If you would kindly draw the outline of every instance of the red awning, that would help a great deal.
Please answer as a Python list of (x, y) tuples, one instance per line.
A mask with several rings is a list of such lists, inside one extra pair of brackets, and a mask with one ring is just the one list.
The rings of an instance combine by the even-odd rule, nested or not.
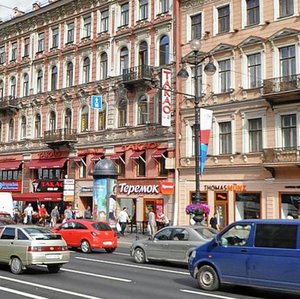
[(152, 155), (152, 158), (157, 158), (164, 157), (165, 159), (165, 156), (163, 155), (166, 151), (166, 149), (160, 149), (156, 150)]
[(139, 159), (142, 154), (144, 154), (145, 151), (137, 151), (133, 153), (130, 158), (133, 159)]
[(108, 157), (112, 160), (117, 160), (125, 153), (123, 152), (119, 152), (121, 153), (116, 153)]
[(61, 201), (63, 198), (63, 193), (40, 192), (36, 192), (34, 193), (15, 194), (12, 194), (13, 198), (13, 200), (18, 201), (33, 201), (31, 202), (40, 201)]
[(23, 162), (21, 161), (9, 161), (4, 162), (0, 162), (0, 170), (14, 170), (19, 169), (20, 165)]
[(91, 161), (99, 161), (103, 156), (103, 154), (98, 154), (100, 155), (96, 155), (91, 158)]
[(62, 158), (58, 159), (45, 159), (37, 160), (39, 159), (31, 160), (26, 166), (27, 168), (32, 169), (44, 169), (59, 168), (63, 168), (65, 163), (67, 160), (67, 158)]
[(74, 157), (73, 160), (73, 161), (77, 162), (81, 162), (81, 160), (86, 156), (76, 156), (78, 157)]

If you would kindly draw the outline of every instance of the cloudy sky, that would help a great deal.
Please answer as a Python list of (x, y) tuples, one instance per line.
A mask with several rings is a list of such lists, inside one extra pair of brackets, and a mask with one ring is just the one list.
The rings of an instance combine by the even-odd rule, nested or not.
[[(34, 3), (38, 1), (32, 0), (0, 0), (0, 18), (3, 20), (7, 19), (12, 16), (13, 11), (11, 10), (15, 7), (18, 7), (18, 9), (25, 12), (31, 10), (33, 2)], [(41, 3), (43, 3), (46, 1), (42, 0)]]

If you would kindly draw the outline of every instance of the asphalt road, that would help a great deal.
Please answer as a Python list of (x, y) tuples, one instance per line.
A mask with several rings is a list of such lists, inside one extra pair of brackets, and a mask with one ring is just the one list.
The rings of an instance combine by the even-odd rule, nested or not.
[(63, 267), (59, 273), (50, 275), (45, 267), (35, 267), (18, 276), (11, 274), (6, 266), (0, 266), (0, 299), (19, 299), (23, 298), (46, 299), (123, 299), (153, 299), (183, 299), (215, 298), (224, 299), (294, 299), (299, 298), (299, 294), (295, 295), (284, 293), (241, 287), (228, 287), (224, 288), (219, 292), (205, 292), (198, 289), (196, 281), (190, 277), (186, 267), (177, 265), (155, 263), (142, 265), (134, 263), (128, 252), (128, 248), (120, 247), (114, 254), (108, 254), (103, 251), (89, 254), (83, 254), (80, 252), (72, 252), (71, 262)]

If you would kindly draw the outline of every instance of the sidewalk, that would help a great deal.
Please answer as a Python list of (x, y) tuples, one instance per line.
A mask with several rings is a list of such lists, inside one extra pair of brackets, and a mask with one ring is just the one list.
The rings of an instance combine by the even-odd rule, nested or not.
[(121, 247), (130, 248), (131, 244), (135, 241), (141, 239), (148, 239), (149, 237), (149, 235), (148, 234), (136, 233), (132, 233), (126, 232), (124, 236), (120, 235), (118, 239), (118, 246)]

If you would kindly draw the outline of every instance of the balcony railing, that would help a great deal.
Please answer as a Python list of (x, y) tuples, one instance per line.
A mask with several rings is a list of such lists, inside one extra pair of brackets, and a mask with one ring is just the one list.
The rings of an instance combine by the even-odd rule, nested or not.
[(72, 129), (64, 128), (65, 129), (60, 129), (45, 131), (44, 134), (44, 139), (45, 143), (49, 144), (64, 143), (73, 143), (77, 142), (77, 131), (76, 129)]
[(147, 65), (141, 65), (139, 66), (126, 69), (123, 70), (122, 79), (124, 83), (132, 83), (136, 81), (147, 80), (151, 80), (152, 72), (153, 68)]
[(265, 165), (266, 164), (274, 163), (275, 164), (296, 163), (300, 163), (300, 148), (275, 148), (273, 149), (269, 148), (263, 150), (263, 156)]
[(298, 90), (300, 87), (300, 75), (298, 74), (299, 75), (295, 75), (280, 77), (276, 78), (266, 79), (263, 82), (263, 93), (265, 94), (269, 94), (281, 92), (285, 92), (289, 91)]
[(0, 98), (0, 110), (3, 110), (18, 109), (18, 100), (15, 98), (11, 96), (5, 96), (7, 97)]

